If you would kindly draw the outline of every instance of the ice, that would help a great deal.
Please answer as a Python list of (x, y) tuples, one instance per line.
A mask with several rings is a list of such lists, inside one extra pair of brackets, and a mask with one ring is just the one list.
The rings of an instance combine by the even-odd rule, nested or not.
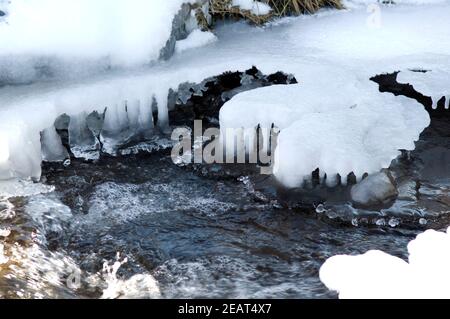
[(235, 6), (240, 7), (241, 10), (246, 10), (251, 11), (252, 14), (259, 15), (265, 15), (269, 14), (272, 10), (270, 6), (267, 4), (259, 1), (249, 0), (233, 0), (232, 2), (232, 6)]
[(216, 41), (217, 41), (217, 37), (211, 32), (204, 32), (200, 30), (193, 30), (187, 38), (183, 40), (177, 41), (175, 49), (178, 53), (195, 48), (198, 48), (212, 43)]
[(69, 131), (69, 142), (71, 150), (73, 154), (76, 158), (83, 158), (87, 160), (94, 160), (99, 158), (100, 142), (94, 134), (89, 128), (86, 120), (87, 116), (86, 112), (83, 112), (78, 115), (72, 116), (70, 120), (68, 131)]
[(432, 98), (433, 104), (433, 108), (436, 109), (440, 100), (445, 96), (445, 108), (449, 109), (450, 105), (450, 72), (442, 70), (436, 69), (429, 71), (413, 71), (407, 70), (399, 73), (397, 77), (397, 82), (405, 84), (410, 84), (414, 87), (416, 91)]
[(42, 150), (41, 148), (42, 153), (42, 157), (44, 161), (51, 162), (59, 162), (63, 161), (69, 157), (68, 151), (66, 149), (63, 145), (61, 139), (56, 130), (54, 126), (46, 129), (42, 132), (41, 140)]
[[(177, 54), (168, 61), (161, 61), (140, 69), (116, 70), (86, 79), (58, 80), (19, 86), (0, 88), (0, 179), (39, 177), (41, 157), (40, 132), (50, 127), (58, 116), (65, 113), (72, 119), (85, 111), (87, 115), (94, 111), (103, 114), (105, 110), (126, 103), (127, 107), (140, 102), (141, 125), (151, 126), (151, 101), (157, 101), (158, 112), (157, 125), (167, 131), (169, 125), (167, 100), (170, 90), (177, 91), (182, 83), (202, 83), (204, 79), (229, 71), (246, 70), (255, 65), (266, 75), (282, 70), (293, 74), (300, 84), (291, 88), (285, 87), (268, 89), (265, 94), (273, 90), (272, 102), (276, 102), (276, 93), (283, 101), (282, 105), (272, 106), (261, 97), (261, 108), (256, 116), (270, 124), (276, 120), (279, 127), (286, 125), (280, 136), (281, 144), (290, 145), (289, 141), (301, 133), (307, 138), (305, 144), (296, 143), (291, 151), (280, 145), (277, 154), (286, 153), (287, 161), (279, 160), (278, 176), (289, 184), (297, 184), (309, 168), (322, 166), (332, 174), (355, 170), (360, 176), (365, 172), (374, 172), (388, 165), (400, 148), (413, 149), (414, 142), (429, 120), (428, 116), (415, 101), (380, 93), (377, 86), (368, 79), (381, 73), (418, 68), (447, 71), (450, 64), (450, 25), (445, 14), (450, 10), (450, 4), (419, 6), (383, 6), (382, 23), (377, 29), (367, 24), (368, 14), (364, 8), (347, 11), (327, 11), (314, 15), (288, 19), (281, 23), (258, 28), (239, 23), (218, 27), (215, 31), (218, 40), (215, 44)], [(287, 108), (290, 113), (304, 99), (310, 99), (311, 105), (305, 105), (293, 115), (303, 114), (297, 121), (299, 126), (308, 118), (309, 133), (302, 126), (298, 131), (285, 111), (276, 112), (270, 108)], [(304, 150), (309, 160), (299, 170), (292, 160)], [(293, 177), (284, 178), (288, 167), (294, 168)], [(81, 143), (95, 148), (96, 144), (91, 135), (91, 143)], [(136, 123), (136, 113), (126, 115)], [(325, 132), (335, 144), (320, 136)], [(364, 132), (368, 134), (363, 145), (361, 137)], [(86, 127), (82, 121), (74, 127)], [(313, 110), (323, 108), (323, 114)], [(125, 123), (125, 119), (119, 118), (119, 123)], [(291, 95), (290, 101), (282, 98)], [(343, 150), (351, 150), (346, 156)]]
[(320, 277), (323, 283), (331, 290), (339, 292), (339, 298), (450, 298), (450, 276), (448, 270), (450, 266), (450, 228), (445, 232), (429, 230), (419, 235), (408, 244), (409, 257), (408, 262), (380, 251), (370, 251), (362, 255), (351, 256), (341, 255), (329, 258), (322, 267), (320, 271)]

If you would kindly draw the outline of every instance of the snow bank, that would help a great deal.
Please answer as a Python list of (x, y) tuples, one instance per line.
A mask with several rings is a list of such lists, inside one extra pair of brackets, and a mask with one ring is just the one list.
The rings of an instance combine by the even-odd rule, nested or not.
[(409, 257), (408, 262), (380, 251), (370, 251), (362, 255), (350, 256), (342, 255), (329, 258), (322, 267), (320, 271), (320, 277), (323, 283), (331, 290), (339, 292), (339, 298), (450, 298), (450, 251), (450, 227), (446, 233), (429, 230), (419, 236), (408, 244)]
[(217, 37), (211, 32), (203, 32), (200, 30), (194, 30), (186, 39), (178, 41), (174, 50), (178, 53), (188, 50), (201, 47), (212, 43), (216, 41), (217, 41)]
[[(297, 187), (310, 180), (312, 172), (319, 168), (322, 176), (327, 175), (326, 183), (330, 186), (336, 186), (336, 174), (346, 178), (342, 181), (345, 185), (347, 175), (353, 172), (360, 179), (364, 173), (374, 173), (387, 166), (400, 154), (399, 149), (413, 150), (415, 146), (413, 142), (419, 138), (419, 134), (429, 125), (429, 118), (423, 107), (404, 98), (379, 93), (376, 87), (357, 86), (353, 83), (329, 83), (327, 89), (333, 94), (324, 94), (322, 81), (316, 81), (289, 86), (275, 86), (258, 89), (240, 94), (225, 104), (220, 113), (221, 128), (256, 128), (259, 124), (263, 128), (270, 129), (273, 124), (281, 130), (275, 155), (274, 175), (286, 186)], [(329, 74), (333, 77), (339, 75)]]
[(426, 72), (422, 72), (404, 71), (399, 73), (397, 77), (397, 82), (404, 84), (412, 84), (416, 91), (417, 91), (423, 94), (423, 95), (431, 97), (433, 102), (433, 108), (436, 109), (440, 100), (444, 97), (446, 97), (445, 108), (450, 108), (450, 73), (442, 70), (438, 69)]
[(109, 59), (112, 65), (126, 66), (146, 63), (158, 58), (161, 49), (170, 37), (173, 17), (180, 9), (181, 4), (189, 1), (183, 0), (94, 0), (12, 0), (7, 7), (8, 14), (6, 18), (7, 23), (0, 23), (0, 58), (5, 64), (14, 63), (16, 59), (24, 56), (39, 57), (57, 57), (69, 60), (74, 59), (80, 60), (87, 59)]

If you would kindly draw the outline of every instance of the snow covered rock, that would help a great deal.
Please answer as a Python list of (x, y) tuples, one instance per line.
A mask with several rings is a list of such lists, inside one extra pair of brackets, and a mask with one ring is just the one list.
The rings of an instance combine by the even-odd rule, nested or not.
[[(405, 98), (379, 93), (376, 87), (348, 86), (341, 83), (329, 83), (327, 89), (334, 94), (323, 94), (323, 86), (319, 81), (287, 86), (275, 86), (253, 90), (238, 95), (224, 105), (220, 113), (220, 121), (222, 133), (227, 141), (234, 140), (236, 137), (226, 133), (226, 128), (237, 128), (252, 129), (259, 125), (266, 130), (274, 125), (281, 130), (274, 156), (274, 175), (287, 187), (299, 187), (311, 180), (313, 171), (319, 169), (322, 182), (331, 187), (337, 185), (339, 174), (343, 185), (347, 183), (346, 177), (353, 172), (359, 181), (365, 173), (373, 174), (388, 166), (400, 153), (400, 149), (413, 150), (422, 130), (429, 125), (429, 117), (422, 106)], [(268, 146), (268, 136), (263, 139), (262, 145)], [(247, 145), (254, 145), (251, 139)], [(226, 146), (234, 144), (226, 141)]]
[(379, 173), (374, 174), (370, 175), (366, 178), (357, 184), (352, 187), (351, 192), (351, 196), (354, 203), (361, 205), (368, 206), (379, 205), (384, 204), (398, 196), (398, 192), (395, 181), (393, 177), (389, 171), (384, 170)]
[[(183, 3), (180, 10), (175, 16), (173, 20), (171, 34), (165, 46), (161, 49), (160, 56), (161, 58), (166, 60), (170, 58), (174, 53), (178, 51), (177, 48), (179, 42), (187, 40), (193, 32), (195, 33), (190, 41), (183, 42), (185, 43), (195, 43), (195, 47), (209, 43), (205, 42), (206, 36), (200, 37), (198, 35), (200, 31), (207, 31), (205, 30), (212, 22), (212, 18), (209, 12), (209, 2), (206, 0), (198, 0), (194, 1)], [(203, 39), (202, 43), (199, 39)]]
[(401, 298), (450, 298), (450, 247), (450, 228), (445, 232), (430, 230), (418, 235), (416, 239), (408, 244), (409, 257), (407, 262), (399, 258), (380, 251), (370, 251), (364, 254), (355, 256), (339, 255), (329, 258), (320, 269), (320, 279), (330, 290), (337, 291), (342, 299), (357, 299), (388, 298), (394, 299)]

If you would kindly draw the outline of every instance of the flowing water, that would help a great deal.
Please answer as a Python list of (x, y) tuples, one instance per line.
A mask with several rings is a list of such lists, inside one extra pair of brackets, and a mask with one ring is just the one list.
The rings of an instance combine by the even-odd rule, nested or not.
[[(447, 116), (436, 116), (417, 144), (417, 150), (395, 163), (391, 168), (400, 182), (400, 197), (390, 207), (379, 210), (360, 210), (352, 208), (346, 201), (325, 203), (298, 190), (288, 192), (279, 188), (270, 177), (259, 176), (253, 168), (244, 166), (196, 165), (179, 166), (172, 163), (169, 149), (152, 153), (114, 157), (102, 157), (98, 162), (85, 162), (73, 159), (70, 165), (44, 163), (42, 183), (55, 188), (24, 184), (20, 187), (41, 187), (34, 195), (4, 199), (0, 203), (0, 298), (199, 298), (203, 297), (246, 298), (336, 298), (337, 294), (330, 292), (319, 280), (319, 268), (327, 258), (337, 254), (357, 254), (372, 249), (379, 249), (402, 258), (407, 258), (406, 244), (426, 228), (442, 229), (447, 225), (450, 208), (450, 123)], [(348, 192), (348, 188), (341, 188), (340, 194)]]

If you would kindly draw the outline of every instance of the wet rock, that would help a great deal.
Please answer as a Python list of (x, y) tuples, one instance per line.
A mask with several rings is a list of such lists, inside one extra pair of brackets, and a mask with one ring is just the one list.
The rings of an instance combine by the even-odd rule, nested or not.
[(388, 203), (397, 197), (399, 193), (394, 179), (389, 171), (383, 170), (382, 172), (368, 176), (368, 177), (359, 183), (353, 186), (351, 190), (351, 197), (353, 202), (358, 205), (365, 206), (370, 206), (383, 205)]

